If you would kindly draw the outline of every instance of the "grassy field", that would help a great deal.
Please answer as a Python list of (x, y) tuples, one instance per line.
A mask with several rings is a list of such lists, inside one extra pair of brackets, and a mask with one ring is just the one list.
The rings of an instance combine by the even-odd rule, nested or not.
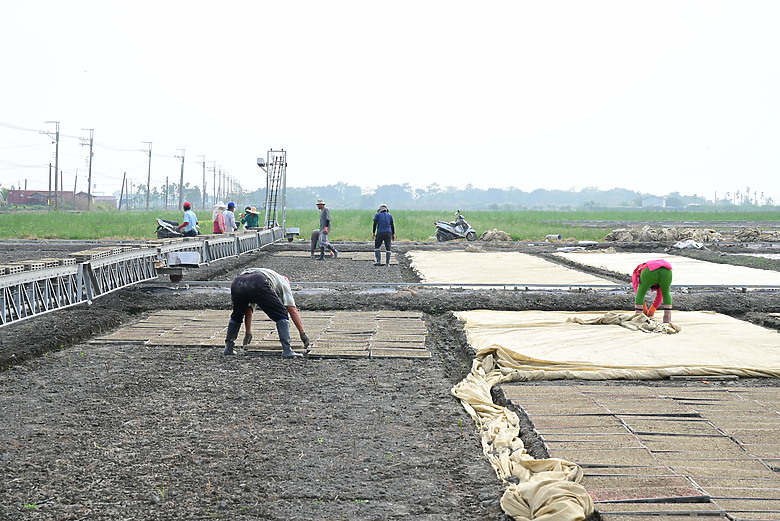
[[(578, 220), (669, 221), (780, 221), (780, 212), (630, 212), (608, 211), (579, 212), (525, 211), (474, 211), (464, 215), (478, 234), (495, 228), (509, 233), (514, 240), (535, 241), (543, 240), (548, 234), (560, 234), (565, 238), (574, 238), (580, 240), (601, 240), (611, 229), (588, 228), (562, 224)], [(156, 217), (177, 221), (181, 219), (181, 212), (103, 212), (81, 213), (37, 212), (0, 213), (0, 239), (155, 239)], [(452, 213), (437, 211), (401, 211), (394, 212), (397, 240), (418, 241), (430, 240), (434, 234), (434, 220), (449, 220), (454, 217)], [(367, 241), (371, 238), (373, 211), (332, 209), (333, 226), (332, 241)], [(310, 231), (318, 227), (320, 213), (316, 210), (288, 210), (287, 215), (287, 226), (301, 228), (301, 239), (308, 238)], [(202, 233), (211, 233), (211, 212), (195, 212), (199, 214)]]
[[(560, 224), (561, 218), (545, 212), (501, 211), (475, 211), (463, 215), (479, 235), (488, 230), (497, 229), (509, 233), (514, 240), (542, 240), (549, 234), (561, 234), (565, 237), (575, 237), (580, 240), (598, 240), (611, 230), (588, 229), (580, 227), (564, 226)], [(438, 220), (451, 221), (454, 217), (454, 213), (435, 211), (393, 211), (397, 240), (421, 241), (432, 240), (435, 232), (434, 222)], [(353, 241), (371, 240), (373, 212), (357, 210), (331, 210), (333, 222), (332, 241), (347, 240)], [(300, 227), (302, 237), (308, 234), (319, 225), (319, 215), (306, 210), (292, 210), (287, 213), (288, 226)], [(541, 222), (550, 220), (554, 222)]]

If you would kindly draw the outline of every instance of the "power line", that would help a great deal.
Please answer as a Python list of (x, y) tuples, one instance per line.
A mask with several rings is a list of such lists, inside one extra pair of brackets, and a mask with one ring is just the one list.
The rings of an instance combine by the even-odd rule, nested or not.
[(37, 132), (40, 130), (38, 129), (32, 129), (0, 121), (0, 126), (5, 126), (3, 127), (11, 128), (17, 130), (28, 131), (33, 132)]
[[(91, 128), (89, 138), (60, 132), (60, 121), (46, 121), (56, 127), (52, 130), (43, 130), (1, 121), (0, 126), (14, 131), (29, 132), (48, 135), (55, 146), (51, 154), (53, 161), (55, 192), (58, 188), (57, 184), (60, 177), (64, 174), (69, 176), (78, 175), (79, 168), (74, 169), (60, 164), (64, 158), (66, 163), (80, 163), (86, 159), (82, 156), (69, 152), (70, 148), (62, 149), (61, 142), (75, 140), (79, 140), (81, 145), (90, 144), (90, 151), (86, 160), (93, 182), (103, 183), (121, 179), (125, 173), (145, 167), (147, 180), (146, 184), (147, 198), (153, 184), (161, 185), (168, 182), (152, 176), (151, 167), (152, 156), (161, 159), (164, 163), (171, 160), (180, 160), (179, 197), (183, 197), (185, 164), (197, 164), (201, 166), (204, 185), (200, 187), (203, 193), (203, 202), (208, 198), (205, 155), (200, 161), (185, 160), (184, 149), (179, 149), (180, 154), (164, 154), (152, 151), (151, 142), (144, 142), (149, 149), (127, 148), (93, 140)], [(39, 164), (34, 163), (35, 158), (25, 158), (20, 149), (30, 148), (33, 155), (41, 157), (48, 147), (45, 143), (22, 144), (15, 141), (0, 138), (0, 143), (7, 143), (0, 150), (8, 150), (7, 157), (15, 150), (20, 150), (16, 158), (6, 157), (0, 164), (9, 172), (0, 172), (0, 176), (5, 177), (14, 169), (39, 169), (47, 167), (51, 170), (53, 166), (47, 163)], [(99, 165), (92, 165), (93, 147), (115, 152), (142, 152), (147, 156), (145, 161), (129, 167), (123, 164), (125, 160), (109, 155), (100, 162), (106, 170), (101, 169)], [(219, 167), (219, 182), (215, 182), (212, 190), (216, 193), (226, 194), (228, 185), (227, 177), (233, 183), (227, 172)], [(88, 193), (92, 186), (89, 181)]]
[(17, 149), (28, 148), (42, 148), (47, 145), (44, 143), (26, 144), (22, 144), (10, 141), (0, 139), (0, 142), (8, 143), (13, 146), (0, 147), (1, 150)]
[(43, 164), (29, 165), (24, 165), (0, 160), (0, 164), (21, 168), (36, 168), (45, 167), (49, 164), (47, 163)]
[(100, 142), (94, 141), (94, 146), (114, 151), (123, 152), (146, 152), (145, 150), (139, 149), (129, 149), (117, 147)]

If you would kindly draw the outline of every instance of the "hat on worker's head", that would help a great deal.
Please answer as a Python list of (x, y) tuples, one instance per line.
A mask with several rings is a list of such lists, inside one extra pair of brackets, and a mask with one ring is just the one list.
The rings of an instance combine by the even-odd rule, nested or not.
[(245, 209), (245, 211), (249, 211), (251, 208), (251, 206), (246, 206)]
[(190, 202), (185, 202), (183, 203), (183, 207), (186, 211), (187, 210), (191, 209), (192, 206)]
[(325, 205), (325, 203), (324, 199), (318, 199), (316, 203), (316, 205)]
[(235, 203), (233, 202), (229, 202), (227, 206), (228, 209), (235, 208)]
[(378, 209), (377, 211), (380, 212), (385, 212), (389, 211), (389, 210), (386, 204), (381, 204)]
[(258, 214), (258, 212), (255, 206), (250, 206), (252, 207), (248, 207), (247, 212), (255, 214)]

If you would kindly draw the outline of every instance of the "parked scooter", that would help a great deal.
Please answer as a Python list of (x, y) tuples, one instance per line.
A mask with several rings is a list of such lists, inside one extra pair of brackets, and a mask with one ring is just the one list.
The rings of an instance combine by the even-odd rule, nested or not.
[(435, 236), (438, 241), (443, 242), (450, 240), (465, 238), (468, 241), (475, 241), (477, 238), (477, 233), (468, 223), (464, 218), (459, 210), (458, 210), (454, 221), (449, 222), (437, 221), (434, 223), (436, 228)]
[(175, 229), (178, 227), (179, 223), (175, 221), (161, 219), (157, 218), (157, 225), (156, 234), (158, 239), (173, 238), (177, 238), (182, 237), (181, 233)]

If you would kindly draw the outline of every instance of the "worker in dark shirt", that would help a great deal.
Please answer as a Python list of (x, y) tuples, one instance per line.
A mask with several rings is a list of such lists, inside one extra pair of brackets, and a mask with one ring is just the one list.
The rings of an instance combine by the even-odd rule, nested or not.
[(374, 248), (375, 258), (374, 266), (381, 266), (381, 246), (384, 242), (385, 248), (386, 265), (390, 266), (391, 250), (391, 245), (395, 237), (394, 220), (392, 214), (390, 214), (387, 205), (383, 204), (379, 207), (373, 219), (372, 237), (375, 242)]

